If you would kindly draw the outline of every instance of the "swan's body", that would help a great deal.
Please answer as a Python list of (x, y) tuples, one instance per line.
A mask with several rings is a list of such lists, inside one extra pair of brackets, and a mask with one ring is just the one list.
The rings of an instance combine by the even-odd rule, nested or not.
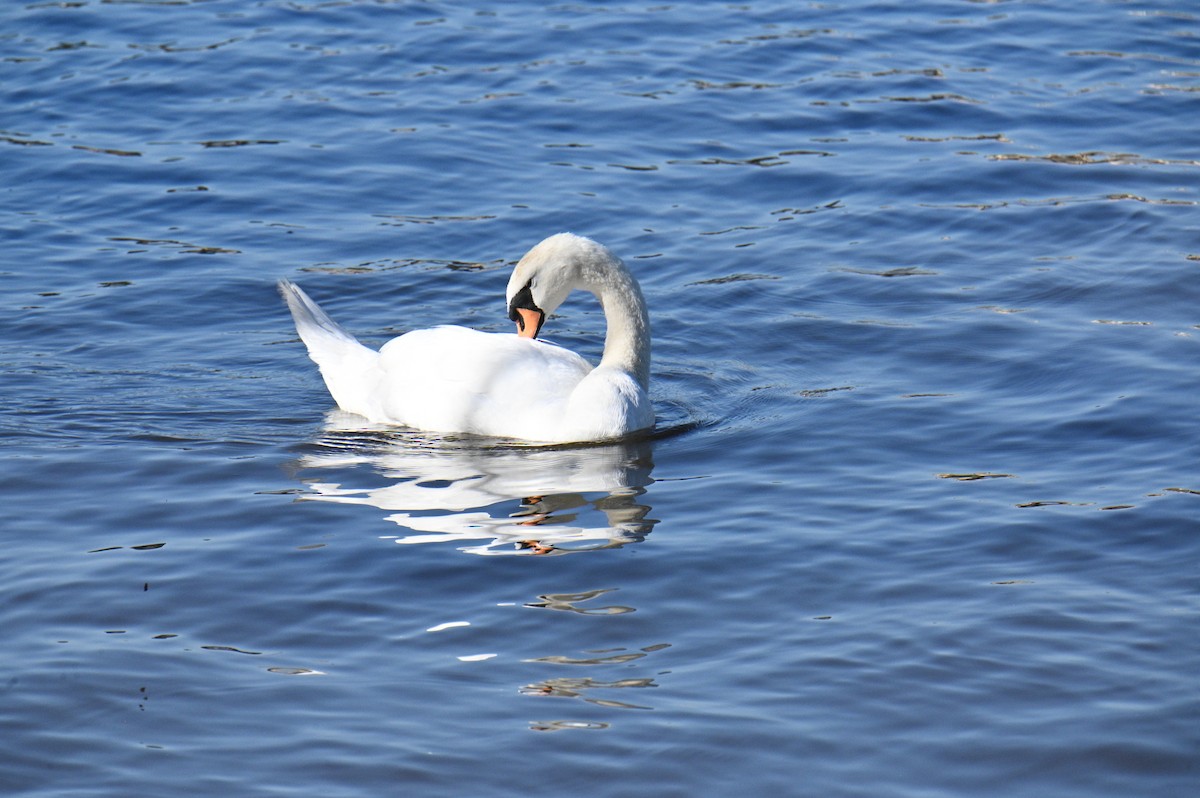
[[(457, 326), (443, 326), (409, 332), (386, 343), (379, 351), (368, 349), (327, 316), (306, 294), (288, 280), (279, 282), (300, 334), (338, 406), (374, 422), (401, 425), (425, 430), (468, 433), (551, 442), (589, 441), (616, 438), (653, 426), (654, 416), (648, 393), (650, 350), (649, 320), (639, 286), (624, 264), (608, 249), (589, 239), (564, 233), (545, 239), (522, 258), (509, 280), (507, 296), (510, 317), (517, 321), (519, 334), (488, 333)], [(608, 327), (602, 360), (594, 369), (575, 352), (535, 339), (546, 316), (576, 287), (597, 295), (604, 310)]]

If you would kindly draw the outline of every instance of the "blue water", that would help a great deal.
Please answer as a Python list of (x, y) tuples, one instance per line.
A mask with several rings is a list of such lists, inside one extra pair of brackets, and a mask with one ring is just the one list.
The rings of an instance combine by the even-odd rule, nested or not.
[[(76, 0), (5, 4), (0, 13), (0, 369), (5, 533), (0, 568), (0, 788), (18, 796), (912, 796), (1190, 796), (1200, 794), (1200, 437), (1195, 415), (1200, 375), (1200, 14), (1191, 2), (865, 2), (644, 5)], [(591, 235), (623, 255), (641, 281), (654, 321), (655, 436), (623, 445), (540, 448), (371, 427), (335, 411), (273, 285), (293, 278), (366, 342), (445, 321), (507, 332), (503, 293), (510, 264), (541, 238), (563, 229)], [(595, 301), (574, 296), (546, 326), (547, 337), (597, 357), (604, 323)]]

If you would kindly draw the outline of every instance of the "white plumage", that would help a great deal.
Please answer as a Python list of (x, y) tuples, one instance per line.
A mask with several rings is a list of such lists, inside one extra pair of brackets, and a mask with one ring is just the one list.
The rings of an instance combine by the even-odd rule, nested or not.
[[(334, 321), (296, 285), (284, 279), (279, 284), (301, 336), (339, 407), (373, 421), (435, 431), (458, 432), (550, 442), (596, 441), (621, 437), (654, 425), (654, 412), (648, 396), (650, 349), (649, 319), (639, 286), (623, 262), (600, 243), (564, 232), (541, 241), (520, 260), (510, 277), (507, 296), (510, 317), (517, 321), (519, 334), (483, 332), (458, 326), (442, 326), (409, 332), (386, 343), (378, 352), (364, 346)], [(603, 357), (595, 369), (575, 352), (535, 339), (543, 321), (575, 287), (596, 294), (606, 315), (607, 331)]]

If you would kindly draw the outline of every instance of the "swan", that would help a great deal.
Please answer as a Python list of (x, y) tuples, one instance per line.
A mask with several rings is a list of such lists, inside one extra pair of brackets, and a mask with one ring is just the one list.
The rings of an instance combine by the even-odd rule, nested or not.
[[(374, 422), (432, 431), (464, 433), (554, 443), (595, 441), (619, 438), (654, 426), (654, 411), (648, 395), (651, 341), (648, 311), (637, 281), (622, 260), (604, 246), (588, 238), (562, 232), (540, 242), (519, 260), (509, 279), (506, 296), (509, 318), (516, 323), (517, 333), (491, 333), (450, 325), (412, 331), (386, 342), (378, 352), (359, 343), (289, 279), (278, 282), (300, 335), (338, 407)], [(548, 315), (576, 288), (592, 292), (600, 301), (608, 325), (602, 358), (595, 369), (577, 353), (537, 338)]]

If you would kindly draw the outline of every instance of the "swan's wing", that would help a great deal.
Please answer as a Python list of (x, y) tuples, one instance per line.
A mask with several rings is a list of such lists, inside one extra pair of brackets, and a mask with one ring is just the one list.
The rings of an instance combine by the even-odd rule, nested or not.
[(508, 334), (487, 333), (460, 327), (446, 326), (412, 332), (388, 342), (381, 351), (381, 364), (386, 380), (386, 410), (392, 421), (413, 427), (540, 440), (554, 440), (572, 391), (592, 368), (574, 352), (553, 345)]

